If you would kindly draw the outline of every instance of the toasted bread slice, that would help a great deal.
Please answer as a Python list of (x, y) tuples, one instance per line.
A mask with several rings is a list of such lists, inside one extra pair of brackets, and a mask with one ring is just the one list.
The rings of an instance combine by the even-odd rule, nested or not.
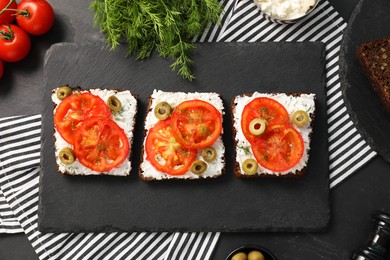
[[(231, 106), (232, 112), (233, 135), (235, 150), (234, 175), (240, 178), (274, 177), (299, 177), (305, 174), (309, 158), (310, 144), (312, 133), (313, 124), (315, 116), (315, 94), (291, 93), (274, 93), (270, 94), (254, 92), (256, 93), (237, 96), (232, 100)], [(251, 145), (244, 135), (241, 126), (242, 113), (245, 106), (254, 99), (260, 97), (267, 97), (276, 100), (285, 107), (290, 117), (295, 111), (300, 110), (306, 111), (310, 119), (309, 123), (302, 127), (298, 127), (291, 123), (291, 124), (302, 136), (304, 143), (304, 152), (302, 157), (298, 163), (293, 167), (285, 171), (279, 172), (274, 172), (258, 164), (258, 168), (256, 174), (246, 174), (242, 168), (242, 164), (245, 160), (250, 158), (256, 160), (252, 150)]]
[[(131, 168), (131, 148), (134, 135), (135, 118), (137, 113), (137, 97), (127, 90), (90, 89), (89, 90), (85, 90), (77, 88), (72, 91), (78, 91), (82, 93), (87, 92), (100, 97), (105, 103), (111, 95), (118, 98), (122, 105), (122, 109), (117, 112), (111, 111), (112, 115), (111, 119), (116, 122), (117, 125), (124, 130), (130, 146), (129, 154), (123, 163), (107, 172), (97, 172), (81, 164), (77, 158), (73, 163), (69, 165), (62, 163), (59, 157), (60, 152), (63, 148), (70, 147), (72, 150), (74, 146), (66, 142), (61, 136), (54, 126), (55, 154), (58, 171), (63, 174), (74, 175), (103, 175), (126, 176), (130, 174)], [(62, 102), (57, 97), (58, 88), (52, 90), (52, 100), (54, 104), (54, 114), (57, 106)]]
[[(157, 104), (161, 102), (167, 102), (173, 109), (181, 103), (188, 100), (192, 100), (196, 99), (205, 101), (211, 104), (222, 114), (224, 113), (223, 102), (218, 93), (195, 93), (173, 92), (166, 92), (158, 90), (154, 90), (151, 96), (150, 95), (145, 122), (145, 133), (144, 148), (142, 154), (139, 172), (139, 177), (145, 181), (151, 181), (173, 179), (183, 179), (187, 180), (202, 179), (216, 178), (220, 176), (224, 173), (225, 161), (224, 155), (225, 153), (225, 148), (220, 135), (212, 146), (215, 148), (217, 156), (215, 160), (211, 162), (207, 162), (207, 170), (202, 174), (198, 175), (189, 171), (181, 175), (171, 175), (157, 170), (147, 158), (147, 155), (145, 149), (145, 144), (146, 138), (150, 129), (157, 124), (158, 120), (154, 114), (154, 109)], [(202, 160), (201, 155), (201, 149), (198, 149), (196, 156), (197, 160)]]

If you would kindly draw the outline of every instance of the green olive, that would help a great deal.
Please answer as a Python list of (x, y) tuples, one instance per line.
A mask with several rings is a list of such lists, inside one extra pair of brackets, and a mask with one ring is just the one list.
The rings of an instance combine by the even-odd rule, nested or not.
[(259, 251), (251, 251), (248, 255), (248, 260), (265, 260), (265, 258), (263, 254)]
[(57, 98), (61, 100), (65, 99), (68, 96), (72, 94), (72, 89), (70, 87), (66, 86), (64, 86), (60, 87), (57, 91)]
[(154, 109), (154, 114), (159, 120), (163, 120), (167, 119), (170, 115), (172, 110), (170, 105), (166, 102), (161, 102), (157, 104)]
[(66, 147), (61, 150), (59, 154), (59, 159), (60, 157), (61, 162), (67, 165), (73, 164), (72, 163), (76, 160), (75, 155), (73, 151), (70, 147)]
[(207, 147), (203, 149), (201, 153), (203, 159), (207, 162), (211, 162), (215, 160), (217, 156), (217, 155), (216, 151), (214, 147)]
[(200, 160), (197, 160), (193, 162), (190, 168), (190, 171), (195, 174), (198, 175), (200, 175), (204, 173), (207, 169), (207, 165), (204, 161)]
[(260, 136), (261, 135), (265, 132), (266, 128), (266, 121), (264, 119), (258, 118), (256, 118), (252, 120), (249, 125), (249, 129), (251, 133), (252, 134), (256, 136)]
[(292, 115), (292, 121), (296, 126), (301, 127), (305, 126), (309, 121), (309, 117), (307, 113), (305, 111), (301, 110), (296, 110)]
[(256, 174), (258, 168), (258, 164), (256, 160), (249, 158), (245, 160), (244, 161), (242, 164), (242, 168), (244, 172), (248, 175), (252, 175)]
[(110, 96), (107, 101), (108, 106), (110, 109), (111, 110), (115, 112), (119, 112), (122, 108), (122, 104), (119, 99), (115, 96)]
[(246, 260), (248, 259), (246, 254), (244, 252), (241, 252), (237, 253), (234, 255), (233, 256), (231, 259), (232, 260)]

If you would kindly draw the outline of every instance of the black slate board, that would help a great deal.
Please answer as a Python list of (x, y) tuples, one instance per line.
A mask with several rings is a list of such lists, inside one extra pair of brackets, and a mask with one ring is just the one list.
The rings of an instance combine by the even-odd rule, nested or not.
[(388, 162), (390, 162), (390, 116), (384, 110), (370, 84), (367, 77), (363, 74), (356, 58), (355, 53), (359, 45), (365, 42), (385, 37), (390, 35), (390, 0), (360, 0), (351, 17), (348, 26), (345, 31), (340, 54), (340, 73), (344, 99), (349, 113), (357, 128), (363, 137), (374, 150), (378, 153)]
[[(155, 56), (148, 60), (139, 62), (123, 57), (122, 49), (112, 52), (92, 46), (82, 46), (71, 44), (56, 44), (47, 52), (45, 67), (45, 83), (43, 97), (43, 128), (39, 212), (39, 231), (44, 232), (107, 232), (120, 230), (129, 231), (321, 231), (327, 228), (330, 219), (327, 129), (326, 112), (324, 47), (322, 43), (211, 43), (200, 44), (194, 55), (196, 80), (191, 83), (170, 72), (168, 61)], [(198, 181), (164, 181), (149, 183), (143, 182), (137, 175), (143, 132), (143, 123), (148, 97), (154, 88), (169, 91), (215, 91), (221, 93), (226, 109), (223, 138), (226, 145), (226, 174), (219, 179)], [(53, 105), (50, 99), (50, 90), (65, 83), (91, 88), (127, 88), (139, 95), (139, 106), (133, 151), (133, 171), (129, 177), (93, 176), (64, 176), (56, 171), (53, 143)], [(229, 106), (233, 96), (254, 91), (267, 92), (313, 92), (317, 94), (317, 110), (312, 143), (311, 155), (307, 175), (301, 179), (267, 179), (245, 180), (238, 179), (232, 174), (233, 162), (230, 111)]]

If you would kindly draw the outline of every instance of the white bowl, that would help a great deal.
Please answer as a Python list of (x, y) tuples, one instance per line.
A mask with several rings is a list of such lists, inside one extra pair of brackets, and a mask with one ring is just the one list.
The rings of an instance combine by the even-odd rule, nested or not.
[(254, 1), (261, 13), (266, 19), (275, 23), (282, 24), (291, 24), (295, 23), (304, 18), (308, 16), (318, 5), (318, 3), (322, 0), (316, 0), (313, 6), (312, 6), (302, 15), (298, 17), (294, 17), (293, 19), (283, 19), (279, 18), (267, 13), (262, 10), (261, 9), (260, 5), (257, 0), (254, 0)]

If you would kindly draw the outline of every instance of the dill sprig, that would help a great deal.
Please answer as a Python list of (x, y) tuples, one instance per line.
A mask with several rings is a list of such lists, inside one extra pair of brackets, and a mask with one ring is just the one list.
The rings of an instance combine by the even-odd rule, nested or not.
[(156, 49), (162, 58), (170, 58), (174, 60), (171, 65), (171, 69), (178, 72), (179, 75), (191, 81), (195, 78), (190, 68), (193, 62), (191, 56), (192, 50), (196, 48), (196, 44), (192, 41), (194, 37), (200, 35), (210, 24), (219, 22), (222, 6), (218, 0), (103, 0), (93, 0), (90, 7), (95, 13), (94, 22), (106, 36), (108, 44), (112, 50), (124, 42), (127, 44), (126, 56), (130, 56), (134, 55), (137, 59), (147, 59), (152, 53)]

